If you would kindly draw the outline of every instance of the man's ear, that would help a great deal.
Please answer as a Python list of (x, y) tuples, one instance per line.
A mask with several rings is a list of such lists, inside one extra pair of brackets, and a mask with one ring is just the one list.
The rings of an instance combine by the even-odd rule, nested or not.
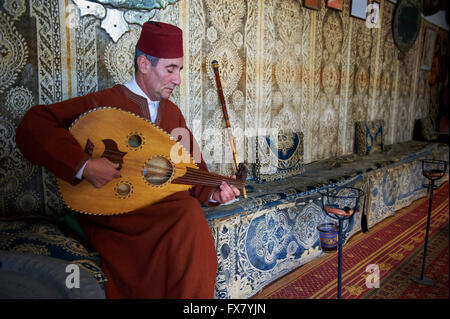
[(138, 71), (145, 74), (149, 72), (151, 69), (151, 64), (149, 60), (144, 56), (146, 55), (139, 55), (137, 59)]

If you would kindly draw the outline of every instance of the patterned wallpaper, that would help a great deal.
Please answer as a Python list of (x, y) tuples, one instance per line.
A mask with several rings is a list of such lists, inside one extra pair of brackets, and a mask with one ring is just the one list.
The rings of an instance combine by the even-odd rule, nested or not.
[(178, 104), (200, 144), (211, 170), (224, 174), (232, 174), (233, 163), (210, 61), (217, 60), (228, 111), (237, 145), (239, 161), (254, 161), (251, 136), (264, 133), (266, 129), (279, 128), (304, 132), (304, 155), (306, 163), (333, 156), (351, 153), (354, 147), (354, 126), (356, 121), (382, 119), (385, 124), (385, 144), (411, 140), (414, 120), (436, 112), (438, 85), (431, 88), (427, 84), (429, 72), (419, 69), (426, 23), (422, 22), (422, 30), (414, 46), (402, 61), (397, 60), (398, 51), (393, 42), (391, 27), (394, 8), (394, 3), (381, 0), (381, 28), (366, 28), (365, 21), (349, 16), (351, 0), (344, 0), (343, 11), (328, 9), (324, 4), (319, 11), (305, 8), (300, 0), (188, 0), (172, 1), (164, 8), (144, 12), (131, 9), (115, 9), (105, 3), (111, 1), (60, 0), (1, 0), (0, 5), (0, 194), (3, 213), (10, 205), (19, 210), (35, 209), (58, 210), (61, 204), (57, 199), (53, 176), (44, 170), (29, 164), (15, 147), (14, 130), (25, 111), (35, 103), (48, 104), (81, 95), (127, 81), (133, 72), (133, 49), (141, 28), (132, 18), (159, 20), (175, 24), (184, 30), (185, 59), (181, 85), (171, 99)]

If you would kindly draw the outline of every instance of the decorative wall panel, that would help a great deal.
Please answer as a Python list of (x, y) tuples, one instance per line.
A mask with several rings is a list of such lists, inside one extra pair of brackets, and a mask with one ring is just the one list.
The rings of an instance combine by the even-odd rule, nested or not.
[[(239, 156), (239, 161), (243, 161), (244, 148), (245, 110), (245, 101), (244, 97), (246, 77), (244, 73), (245, 55), (245, 45), (244, 38), (248, 4), (255, 4), (241, 1), (225, 0), (206, 0), (206, 40), (203, 48), (205, 52), (204, 65), (204, 92), (209, 103), (203, 111), (203, 129), (207, 129), (211, 133), (206, 136), (205, 145), (207, 150), (213, 149), (211, 153), (212, 157), (207, 157), (209, 164), (213, 164), (214, 170), (228, 175), (232, 174), (234, 166), (229, 141), (226, 134), (222, 110), (219, 102), (214, 73), (210, 63), (216, 59), (219, 63), (219, 70), (221, 82), (236, 145)], [(217, 145), (227, 145), (218, 148)]]
[[(0, 42), (1, 56), (2, 58), (0, 64), (0, 93), (3, 94), (16, 80), (23, 68), (26, 62), (28, 54), (28, 49), (21, 34), (17, 30), (14, 23), (8, 15), (0, 11)], [(15, 15), (14, 18), (18, 18)]]
[(380, 41), (379, 52), (380, 50), (379, 62), (376, 85), (374, 92), (374, 119), (384, 120), (384, 143), (389, 144), (393, 144), (395, 123), (393, 120), (395, 101), (395, 81), (397, 73), (397, 58), (399, 51), (396, 47), (394, 41), (391, 28), (392, 22), (394, 5), (384, 4), (383, 11), (382, 27), (380, 31)]
[[(343, 27), (350, 24), (348, 9), (348, 4), (344, 4), (344, 8), (343, 13), (323, 7), (321, 11), (317, 14), (317, 21), (315, 33), (314, 69), (316, 73), (313, 82), (314, 87), (313, 104), (314, 106), (311, 113), (313, 126), (311, 132), (313, 137), (312, 144), (316, 146), (308, 161), (335, 156), (340, 153), (345, 137), (346, 114), (348, 113), (348, 106), (345, 100), (345, 94), (348, 75), (348, 44), (350, 33), (350, 29)], [(329, 147), (316, 147), (324, 142)]]

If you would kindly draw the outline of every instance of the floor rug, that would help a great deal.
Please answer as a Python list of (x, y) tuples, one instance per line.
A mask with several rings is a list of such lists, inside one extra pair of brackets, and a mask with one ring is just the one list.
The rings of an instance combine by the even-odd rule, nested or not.
[[(408, 278), (415, 274), (420, 274), (421, 269), (428, 208), (428, 196), (416, 201), (409, 206), (396, 212), (394, 216), (386, 219), (373, 227), (369, 232), (356, 234), (349, 240), (343, 248), (343, 268), (341, 298), (346, 299), (375, 298), (429, 298), (422, 285), (417, 289), (409, 284), (417, 285), (409, 279), (402, 284), (404, 289), (400, 289), (400, 285), (395, 283), (400, 273), (408, 272)], [(337, 298), (337, 251), (326, 254), (294, 271), (266, 287), (253, 297), (256, 299), (333, 299)], [(428, 277), (428, 271), (441, 267), (443, 286), (447, 277), (446, 287), (448, 299), (448, 233), (445, 229), (449, 219), (449, 183), (447, 182), (434, 192), (427, 257), (427, 268), (424, 276)], [(439, 275), (435, 285), (440, 285)], [(447, 239), (447, 246), (445, 247), (445, 234)], [(434, 243), (437, 241), (444, 242), (439, 244)]]
[(373, 289), (366, 294), (363, 298), (368, 299), (449, 299), (449, 223), (438, 230), (429, 240), (427, 248), (427, 252), (425, 272), (425, 277), (433, 280), (434, 286), (427, 286), (419, 285), (410, 279), (415, 275), (420, 275), (422, 267), (423, 257), (423, 245), (409, 258), (397, 268), (381, 282), (378, 289)]

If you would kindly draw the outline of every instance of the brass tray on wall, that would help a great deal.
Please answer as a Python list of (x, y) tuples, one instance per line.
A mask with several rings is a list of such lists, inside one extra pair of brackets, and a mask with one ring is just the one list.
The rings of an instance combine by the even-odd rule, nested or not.
[(395, 8), (393, 20), (393, 35), (394, 41), (400, 52), (398, 58), (403, 59), (406, 53), (414, 44), (420, 31), (421, 23), (422, 1), (418, 0), (400, 0)]
[(90, 0), (104, 5), (109, 5), (115, 8), (135, 9), (142, 10), (165, 9), (167, 5), (171, 5), (175, 3), (180, 0), (129, 0), (125, 1), (121, 0)]
[(145, 22), (150, 20), (155, 16), (156, 10), (164, 10), (167, 6), (176, 4), (179, 0), (130, 0), (126, 1), (122, 0), (72, 0), (79, 9), (81, 16), (91, 15), (101, 20), (101, 28), (106, 31), (114, 42), (116, 42), (126, 33), (130, 30), (129, 25), (132, 24), (137, 24), (142, 26)]

